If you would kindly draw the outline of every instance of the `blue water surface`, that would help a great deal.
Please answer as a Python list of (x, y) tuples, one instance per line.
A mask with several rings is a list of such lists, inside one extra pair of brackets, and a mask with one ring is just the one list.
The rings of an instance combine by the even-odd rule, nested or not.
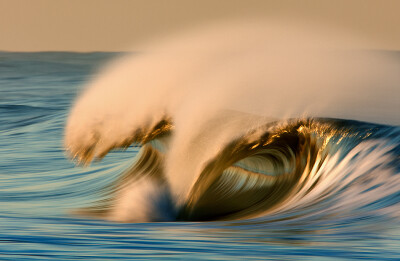
[(0, 52), (0, 260), (109, 260), (113, 259), (128, 260), (136, 259), (145, 260), (333, 260), (339, 259), (400, 260), (400, 230), (397, 222), (381, 228), (377, 217), (343, 224), (314, 221), (311, 226), (306, 218), (295, 223), (277, 222), (235, 224), (228, 222), (206, 222), (202, 223), (188, 222), (146, 223), (130, 224), (83, 218), (70, 213), (75, 209), (89, 205), (101, 197), (101, 188), (112, 182), (129, 165), (138, 149), (134, 148), (124, 152), (113, 152), (102, 161), (86, 168), (76, 166), (67, 158), (63, 148), (63, 130), (70, 107), (84, 85), (104, 63), (119, 54), (113, 53), (64, 53), (54, 52), (32, 53), (16, 53)]

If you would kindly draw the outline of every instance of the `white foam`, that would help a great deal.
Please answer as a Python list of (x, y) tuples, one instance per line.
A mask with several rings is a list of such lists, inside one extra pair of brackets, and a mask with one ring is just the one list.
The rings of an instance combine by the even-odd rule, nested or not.
[[(109, 149), (120, 146), (138, 129), (149, 129), (166, 115), (172, 117), (175, 127), (171, 148), (166, 158), (166, 174), (172, 190), (177, 198), (185, 198), (201, 169), (226, 143), (261, 122), (251, 120), (242, 125), (222, 120), (220, 127), (209, 125), (211, 120), (217, 118), (221, 110), (230, 109), (262, 115), (268, 118), (283, 118), (309, 116), (344, 118), (394, 124), (400, 124), (398, 113), (400, 108), (400, 69), (399, 62), (376, 52), (358, 51), (354, 50), (360, 40), (330, 28), (324, 28), (297, 22), (291, 24), (274, 21), (262, 21), (240, 22), (236, 21), (172, 37), (161, 42), (150, 43), (141, 53), (128, 55), (114, 62), (102, 71), (85, 89), (72, 108), (65, 131), (65, 145), (72, 155), (79, 155), (90, 149), (95, 157), (106, 153)], [(195, 139), (198, 143), (195, 149), (191, 144)]]

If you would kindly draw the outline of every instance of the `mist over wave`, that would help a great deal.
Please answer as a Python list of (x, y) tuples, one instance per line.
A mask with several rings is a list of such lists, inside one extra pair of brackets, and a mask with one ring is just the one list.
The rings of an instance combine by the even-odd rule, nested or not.
[(72, 108), (65, 131), (65, 147), (73, 158), (83, 165), (102, 158), (111, 150), (135, 145), (142, 146), (133, 166), (108, 188), (105, 199), (78, 213), (124, 222), (187, 220), (235, 220), (252, 218), (297, 220), (307, 217), (309, 222), (323, 218), (341, 220), (374, 215), (398, 219), (400, 182), (399, 173), (399, 129), (394, 126), (400, 123), (398, 112), (400, 108), (400, 62), (387, 53), (367, 50), (355, 50), (360, 39), (334, 29), (302, 24), (291, 24), (274, 21), (260, 22), (237, 22), (206, 28), (149, 45), (141, 53), (128, 55), (113, 62), (89, 83)]

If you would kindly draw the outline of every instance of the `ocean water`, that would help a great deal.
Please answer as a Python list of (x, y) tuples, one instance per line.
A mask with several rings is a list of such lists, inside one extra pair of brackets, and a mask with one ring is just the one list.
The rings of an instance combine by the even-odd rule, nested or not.
[[(142, 208), (129, 209), (128, 213), (134, 223), (125, 215), (112, 212), (114, 208), (131, 208), (130, 204), (118, 203), (120, 184), (126, 182), (131, 183), (132, 172), (153, 173), (154, 157), (162, 157), (169, 150), (154, 141), (170, 137), (168, 117), (149, 132), (155, 135), (139, 134), (128, 144), (147, 137), (149, 142), (139, 143), (127, 149), (110, 152), (105, 158), (88, 166), (78, 166), (70, 160), (64, 145), (66, 123), (71, 107), (85, 85), (106, 62), (121, 54), (109, 53), (18, 53), (0, 52), (0, 260), (90, 260), (131, 259), (148, 260), (356, 260), (400, 260), (400, 129), (395, 126), (336, 119), (295, 119), (289, 122), (274, 121), (256, 128), (262, 133), (253, 140), (245, 135), (234, 139), (220, 154), (216, 155), (201, 175), (187, 202), (181, 203), (177, 209), (169, 205), (161, 207), (156, 220), (151, 220), (154, 208), (139, 221), (132, 217), (142, 216)], [(104, 205), (98, 210), (89, 210), (109, 193), (109, 186), (117, 181), (112, 203)], [(223, 155), (231, 155), (235, 162), (226, 163)], [(170, 191), (162, 192), (161, 198), (174, 197)], [(150, 164), (130, 169), (134, 156), (138, 165)], [(87, 209), (89, 214), (75, 214), (80, 209)], [(224, 171), (214, 170), (216, 165), (224, 165)], [(162, 181), (160, 186), (168, 186), (168, 181)], [(273, 204), (263, 204), (273, 199)], [(83, 161), (90, 156), (84, 154)], [(146, 201), (138, 204), (152, 204)], [(269, 176), (265, 180), (259, 176)]]

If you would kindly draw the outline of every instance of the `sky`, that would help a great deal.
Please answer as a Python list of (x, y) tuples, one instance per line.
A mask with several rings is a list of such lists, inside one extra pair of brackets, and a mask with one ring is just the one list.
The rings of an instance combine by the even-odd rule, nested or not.
[(203, 24), (210, 24), (230, 19), (279, 18), (290, 20), (305, 20), (313, 23), (332, 25), (345, 28), (371, 40), (368, 46), (360, 46), (361, 48), (395, 50), (400, 50), (400, 0), (337, 0), (333, 1), (323, 0), (277, 0), (273, 1), (263, 0), (147, 0), (0, 0), (0, 50), (5, 51), (78, 51), (82, 52), (97, 51), (124, 51), (133, 49), (142, 43), (159, 36), (182, 30), (187, 30)]

